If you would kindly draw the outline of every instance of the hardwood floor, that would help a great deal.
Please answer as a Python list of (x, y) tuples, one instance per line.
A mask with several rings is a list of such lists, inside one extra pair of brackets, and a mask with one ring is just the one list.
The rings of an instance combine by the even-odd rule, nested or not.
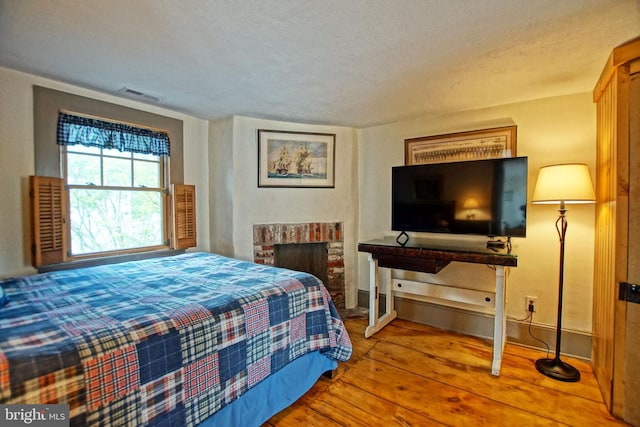
[(564, 425), (586, 426), (627, 425), (608, 414), (589, 363), (578, 359), (562, 358), (581, 370), (582, 380), (576, 383), (564, 383), (547, 378), (536, 371), (534, 361), (541, 357), (546, 357), (546, 353), (507, 343), (500, 377), (490, 375), (492, 349), (490, 341), (462, 335), (398, 319), (369, 339), (364, 339), (365, 319), (347, 319), (346, 323), (354, 346), (354, 354), (349, 362), (340, 364), (337, 374), (333, 379), (321, 378), (312, 389), (293, 405), (270, 419), (264, 426), (425, 426), (436, 425), (469, 426), (485, 425), (496, 426), (523, 426)]

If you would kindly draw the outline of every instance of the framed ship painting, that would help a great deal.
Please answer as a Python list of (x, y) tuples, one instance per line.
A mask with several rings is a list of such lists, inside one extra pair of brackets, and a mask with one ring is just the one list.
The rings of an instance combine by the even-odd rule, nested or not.
[(258, 187), (297, 187), (320, 188), (335, 188), (335, 134), (282, 131), (258, 129)]

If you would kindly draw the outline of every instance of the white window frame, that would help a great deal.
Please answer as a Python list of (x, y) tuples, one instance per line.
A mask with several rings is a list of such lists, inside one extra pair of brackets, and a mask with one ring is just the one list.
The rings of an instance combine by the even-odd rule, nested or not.
[[(60, 163), (66, 190), (64, 193), (66, 209), (66, 217), (69, 223), (66, 228), (66, 240), (68, 244), (66, 259), (70, 261), (90, 258), (94, 258), (170, 249), (171, 223), (171, 213), (168, 186), (169, 181), (170, 161), (169, 156), (160, 156), (160, 179), (161, 187), (155, 188), (144, 187), (144, 189), (133, 187), (133, 182), (131, 187), (115, 186), (109, 186), (101, 185), (104, 181), (104, 158), (129, 159), (133, 170), (133, 152), (130, 157), (120, 157), (110, 156), (103, 153), (104, 149), (100, 148), (100, 154), (83, 154), (100, 157), (100, 163), (101, 183), (89, 185), (73, 184), (68, 184), (68, 162), (67, 157), (68, 151), (73, 152), (73, 146), (60, 146)], [(70, 192), (74, 189), (88, 189), (94, 189), (124, 191), (152, 191), (161, 193), (162, 201), (162, 244), (149, 246), (122, 249), (78, 254), (73, 254), (71, 250), (72, 235), (71, 214), (71, 202)], [(132, 180), (135, 178), (132, 171)]]

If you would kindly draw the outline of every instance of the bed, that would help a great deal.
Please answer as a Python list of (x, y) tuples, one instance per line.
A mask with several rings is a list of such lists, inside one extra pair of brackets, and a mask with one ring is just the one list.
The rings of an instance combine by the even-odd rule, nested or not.
[(170, 257), (32, 275), (0, 281), (9, 303), (0, 308), (0, 404), (69, 404), (71, 425), (150, 425), (183, 426), (209, 425), (240, 426), (259, 425), (304, 394), (323, 373), (335, 369), (338, 361), (348, 361), (352, 350), (348, 334), (322, 281), (309, 274), (257, 264), (208, 253), (188, 253)]

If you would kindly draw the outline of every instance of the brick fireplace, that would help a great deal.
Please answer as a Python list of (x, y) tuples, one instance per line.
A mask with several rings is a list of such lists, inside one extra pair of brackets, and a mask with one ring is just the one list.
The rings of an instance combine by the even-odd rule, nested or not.
[(274, 249), (276, 245), (315, 243), (327, 243), (327, 281), (326, 286), (337, 308), (345, 308), (344, 255), (344, 248), (342, 222), (322, 223), (314, 222), (312, 223), (280, 224), (259, 224), (253, 226), (254, 262), (269, 265), (274, 265)]

